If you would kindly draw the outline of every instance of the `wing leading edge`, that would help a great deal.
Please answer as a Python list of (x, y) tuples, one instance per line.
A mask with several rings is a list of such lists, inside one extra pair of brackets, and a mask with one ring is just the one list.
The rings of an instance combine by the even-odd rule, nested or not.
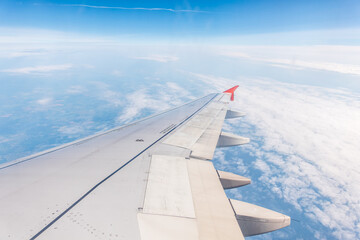
[(228, 109), (229, 102), (234, 99), (235, 87), (220, 94), (212, 94), (179, 107), (128, 125), (41, 153), (0, 167), (0, 239), (7, 239), (198, 239), (238, 239), (275, 230), (290, 224), (290, 217), (257, 206), (227, 198), (224, 189), (242, 186), (250, 183), (250, 179), (233, 174), (216, 170), (211, 162), (216, 147), (227, 147), (246, 143), (250, 140), (228, 133), (222, 132), (222, 126), (225, 119), (244, 115)]

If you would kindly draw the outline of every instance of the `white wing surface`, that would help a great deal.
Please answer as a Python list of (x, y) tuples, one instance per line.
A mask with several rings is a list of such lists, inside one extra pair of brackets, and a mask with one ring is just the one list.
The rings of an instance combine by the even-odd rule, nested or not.
[(227, 199), (224, 189), (239, 187), (250, 183), (250, 179), (233, 174), (216, 170), (211, 162), (216, 147), (233, 146), (248, 143), (249, 139), (222, 132), (222, 126), (225, 118), (239, 117), (243, 114), (228, 109), (229, 100), (233, 100), (235, 87), (220, 94), (211, 94), (177, 108), (150, 117), (123, 127), (118, 128), (15, 161), (0, 166), (0, 239), (137, 239), (141, 240), (200, 239), (241, 239), (245, 237), (275, 230), (290, 224), (290, 217), (247, 203)]

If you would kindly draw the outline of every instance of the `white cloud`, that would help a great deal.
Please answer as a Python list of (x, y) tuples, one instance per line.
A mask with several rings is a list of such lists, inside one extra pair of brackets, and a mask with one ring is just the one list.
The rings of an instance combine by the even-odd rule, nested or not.
[[(173, 82), (166, 82), (165, 85), (166, 87), (162, 93), (161, 93), (164, 100), (169, 100), (173, 106), (176, 105), (180, 105), (182, 102), (183, 104), (183, 98), (190, 99), (196, 99), (188, 90), (178, 85), (177, 83)], [(178, 97), (173, 97), (176, 96)]]
[(153, 61), (165, 63), (175, 61), (179, 60), (178, 59), (178, 57), (174, 56), (158, 55), (149, 55), (151, 56), (139, 57), (134, 57), (134, 59), (148, 60)]
[(97, 93), (99, 98), (112, 104), (116, 106), (120, 106), (124, 103), (123, 100), (124, 97), (122, 93), (116, 91), (110, 90), (111, 86), (103, 82), (92, 82), (92, 84), (96, 86), (98, 90)]
[(302, 67), (291, 65), (287, 65), (281, 64), (271, 63), (273, 64), (269, 64), (272, 66), (281, 68), (290, 69), (301, 70), (304, 68)]
[(72, 86), (69, 88), (68, 88), (66, 92), (72, 94), (78, 94), (82, 93), (86, 91), (86, 88), (82, 86), (76, 85), (77, 86)]
[(171, 89), (177, 92), (181, 92), (185, 90), (182, 88), (177, 84), (173, 82), (166, 82), (166, 86)]
[(46, 53), (44, 50), (38, 49), (26, 49), (22, 50), (16, 50), (8, 53), (7, 57), (12, 58), (20, 57), (33, 56), (38, 55), (42, 55)]
[(189, 92), (173, 82), (166, 82), (165, 84), (153, 83), (147, 87), (144, 87), (127, 94), (118, 92), (110, 89), (110, 85), (103, 82), (92, 82), (98, 89), (97, 93), (99, 98), (121, 108), (121, 112), (117, 120), (118, 124), (123, 124), (132, 121), (146, 112), (146, 115), (166, 110), (171, 107), (179, 105), (193, 98)]
[(55, 71), (63, 71), (72, 68), (72, 65), (70, 64), (63, 64), (59, 65), (46, 65), (31, 67), (16, 68), (10, 69), (6, 69), (0, 71), (13, 74), (40, 74), (49, 73)]
[[(14, 53), (32, 52), (36, 53), (45, 52), (49, 50), (58, 49), (63, 49), (63, 45), (59, 45), (58, 43), (67, 43), (69, 47), (73, 43), (100, 43), (98, 42), (108, 43), (110, 39), (103, 37), (97, 37), (80, 35), (72, 32), (64, 32), (52, 30), (35, 28), (18, 28), (0, 27), (0, 50), (5, 51), (9, 49)], [(81, 46), (76, 45), (78, 49)]]
[(5, 143), (10, 141), (11, 139), (4, 137), (0, 136), (0, 144)]
[(93, 123), (94, 122), (89, 121), (88, 122), (76, 123), (72, 123), (68, 125), (60, 127), (57, 129), (60, 133), (71, 137), (78, 136), (82, 134), (86, 133), (87, 130), (92, 127)]
[(307, 68), (311, 69), (331, 71), (336, 72), (350, 74), (360, 75), (360, 46), (332, 46), (325, 45), (321, 46), (245, 46), (223, 47), (217, 50), (219, 54), (230, 57), (247, 59), (260, 62), (268, 63), (273, 66), (277, 67), (299, 69)]
[(39, 99), (35, 102), (38, 104), (43, 106), (51, 104), (53, 100), (52, 98), (41, 98), (43, 99)]
[(118, 121), (123, 122), (128, 122), (132, 120), (137, 116), (142, 113), (142, 110), (147, 109), (151, 110), (154, 112), (159, 112), (169, 108), (170, 106), (167, 101), (165, 101), (164, 97), (160, 95), (157, 95), (161, 98), (154, 98), (154, 94), (148, 94), (146, 90), (147, 89), (140, 89), (126, 96), (126, 104), (124, 109), (118, 119)]
[[(244, 147), (256, 158), (255, 167), (263, 172), (259, 180), (270, 188), (274, 192), (316, 221), (333, 230), (333, 235), (339, 239), (358, 239), (360, 235), (360, 173), (360, 164), (359, 160), (360, 152), (359, 144), (360, 134), (360, 100), (358, 96), (343, 90), (337, 90), (294, 84), (288, 84), (272, 81), (248, 80), (250, 81), (242, 81), (234, 105), (248, 115), (237, 124), (245, 121), (257, 128), (249, 137), (262, 140), (264, 144), (258, 145), (254, 140)], [(217, 91), (226, 89), (231, 85), (237, 84), (236, 80), (199, 74), (191, 74), (204, 81), (212, 84)]]
[(250, 34), (232, 35), (224, 36), (220, 36), (215, 39), (217, 43), (223, 44), (226, 43), (229, 45), (277, 45), (286, 46), (295, 45), (299, 46), (322, 45), (358, 45), (360, 38), (360, 28), (340, 28), (336, 29), (321, 29), (302, 31), (286, 31), (266, 33)]
[(123, 75), (122, 71), (118, 70), (114, 70), (112, 73), (112, 75), (118, 77), (122, 77)]
[(123, 110), (118, 118), (119, 123), (126, 123), (131, 121), (143, 114), (143, 110), (147, 110), (151, 113), (157, 113), (182, 104), (187, 101), (188, 101), (194, 98), (188, 91), (181, 87), (177, 84), (173, 82), (166, 82), (165, 86), (160, 84), (153, 84), (147, 88), (142, 88), (135, 91), (125, 96), (124, 106)]

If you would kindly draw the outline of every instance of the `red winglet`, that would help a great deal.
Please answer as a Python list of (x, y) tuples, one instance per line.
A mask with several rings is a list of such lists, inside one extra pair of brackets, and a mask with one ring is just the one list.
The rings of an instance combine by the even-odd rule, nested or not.
[(237, 85), (223, 92), (226, 93), (231, 93), (231, 101), (234, 101), (234, 94), (235, 90), (240, 86), (238, 85)]

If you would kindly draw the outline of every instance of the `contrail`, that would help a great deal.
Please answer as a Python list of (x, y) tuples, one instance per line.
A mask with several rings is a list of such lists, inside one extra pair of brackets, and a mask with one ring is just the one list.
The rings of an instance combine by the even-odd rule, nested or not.
[(136, 7), (130, 8), (132, 7), (126, 7), (106, 6), (88, 5), (84, 4), (59, 4), (59, 6), (70, 7), (84, 7), (88, 8), (105, 9), (109, 9), (128, 10), (134, 10), (153, 11), (159, 11), (176, 12), (180, 12), (199, 13), (203, 13), (208, 11), (195, 10), (187, 9), (181, 9), (161, 8), (152, 8)]

